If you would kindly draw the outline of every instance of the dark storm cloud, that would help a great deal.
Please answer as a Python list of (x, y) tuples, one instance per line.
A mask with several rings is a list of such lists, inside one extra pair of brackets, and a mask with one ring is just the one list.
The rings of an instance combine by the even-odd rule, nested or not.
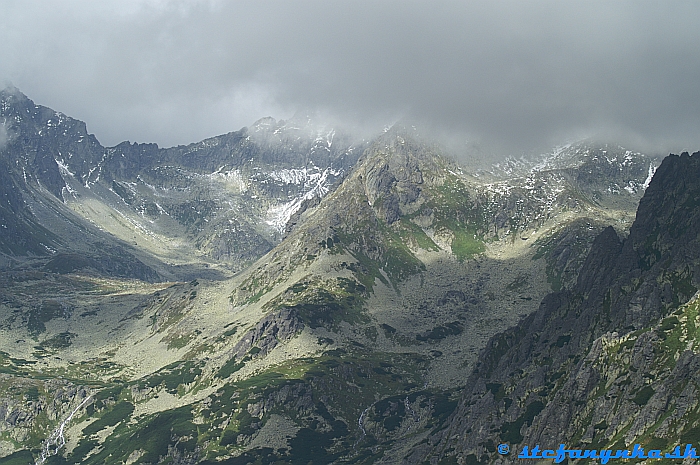
[(591, 1), (490, 1), (486, 2), (330, 1), (136, 1), (126, 2), (3, 2), (0, 9), (5, 25), (0, 32), (0, 78), (11, 81), (34, 100), (86, 121), (103, 143), (114, 144), (124, 139), (156, 142), (167, 145), (190, 142), (248, 125), (262, 116), (289, 117), (298, 109), (311, 109), (328, 118), (357, 126), (376, 127), (404, 118), (500, 153), (521, 152), (579, 137), (596, 136), (663, 151), (700, 148), (700, 6), (697, 2)]

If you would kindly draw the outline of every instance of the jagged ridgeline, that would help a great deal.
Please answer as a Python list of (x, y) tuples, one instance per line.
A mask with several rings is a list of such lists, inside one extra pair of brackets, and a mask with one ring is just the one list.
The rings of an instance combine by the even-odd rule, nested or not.
[[(185, 146), (163, 149), (153, 144), (124, 143), (103, 148), (82, 122), (34, 103), (14, 88), (1, 93), (0, 120), (5, 136), (0, 151), (0, 221), (0, 463), (195, 463), (392, 463), (438, 459), (492, 460), (491, 444), (526, 436), (550, 405), (542, 391), (528, 388), (518, 397), (496, 366), (533, 331), (547, 335), (528, 343), (539, 352), (535, 365), (545, 371), (560, 359), (536, 346), (540, 344), (567, 362), (546, 378), (552, 396), (566, 377), (555, 373), (580, 363), (575, 347), (591, 351), (600, 336), (619, 341), (621, 361), (645, 340), (641, 331), (659, 319), (651, 299), (629, 300), (629, 317), (619, 317), (620, 300), (649, 288), (666, 313), (680, 310), (694, 292), (693, 270), (668, 257), (677, 239), (691, 245), (691, 222), (668, 233), (664, 221), (647, 225), (652, 236), (637, 232), (644, 211), (672, 212), (662, 200), (668, 161), (650, 184), (659, 160), (620, 147), (586, 142), (561, 147), (535, 160), (510, 160), (488, 170), (469, 170), (445, 155), (439, 146), (418, 138), (414, 129), (397, 125), (366, 142), (298, 115), (286, 122), (265, 118), (248, 128)], [(473, 446), (448, 441), (472, 412), (472, 395), (497, 400), (503, 420)], [(546, 326), (541, 313), (565, 301), (571, 304), (571, 320), (561, 319), (562, 330)], [(679, 314), (659, 326), (667, 345), (690, 319)], [(632, 248), (639, 273), (625, 282), (622, 264), (631, 261)], [(588, 302), (598, 302), (606, 313), (585, 318)], [(653, 387), (636, 380), (640, 403)], [(641, 196), (645, 196), (634, 228), (629, 229)], [(521, 321), (521, 330), (497, 334)], [(474, 372), (480, 349), (489, 346)], [(683, 188), (675, 196), (687, 203)], [(528, 351), (511, 356), (527, 359)]]
[[(114, 147), (104, 147), (87, 131), (85, 123), (34, 103), (16, 89), (6, 89), (0, 93), (4, 141), (2, 148), (2, 222), (5, 233), (0, 238), (0, 252), (12, 256), (54, 256), (53, 269), (69, 271), (90, 268), (111, 275), (151, 280), (180, 278), (191, 271), (202, 277), (207, 272), (201, 268), (221, 266), (236, 272), (271, 249), (283, 235), (290, 216), (327, 193), (338, 179), (352, 167), (362, 151), (362, 142), (354, 144), (348, 136), (332, 129), (317, 128), (301, 117), (284, 122), (266, 118), (248, 128), (185, 146), (162, 149), (156, 145), (124, 142)], [(83, 256), (82, 260), (74, 256), (55, 257), (55, 252), (65, 249)], [(133, 268), (141, 261), (150, 269), (138, 275)]]
[(546, 296), (539, 310), (515, 327), (490, 340), (447, 427), (418, 450), (409, 462), (419, 462), (427, 456), (445, 463), (491, 463), (499, 457), (494, 446), (504, 442), (517, 447), (540, 444), (544, 448), (555, 448), (562, 443), (581, 449), (625, 449), (634, 444), (669, 453), (676, 445), (700, 442), (700, 407), (698, 397), (698, 300), (700, 249), (697, 233), (700, 227), (700, 153), (665, 158), (639, 205), (637, 216), (628, 238), (622, 241), (611, 227), (605, 230), (595, 241), (573, 288)]

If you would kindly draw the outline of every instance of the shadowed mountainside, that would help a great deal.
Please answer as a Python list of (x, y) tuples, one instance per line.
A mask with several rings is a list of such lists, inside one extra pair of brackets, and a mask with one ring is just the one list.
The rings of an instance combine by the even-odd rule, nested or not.
[(427, 450), (432, 458), (469, 463), (490, 463), (499, 458), (494, 444), (509, 443), (515, 452), (525, 445), (555, 448), (561, 443), (580, 448), (624, 448), (637, 442), (649, 449), (699, 442), (700, 403), (697, 394), (698, 339), (697, 322), (698, 303), (693, 297), (699, 286), (700, 246), (697, 233), (700, 228), (700, 153), (668, 156), (659, 167), (642, 200), (628, 238), (622, 242), (611, 227), (597, 237), (573, 288), (546, 296), (538, 310), (515, 327), (494, 337), (486, 346), (447, 427), (406, 461), (413, 463)]
[[(619, 147), (582, 143), (561, 148), (519, 173), (470, 173), (445, 156), (439, 146), (419, 141), (413, 129), (397, 126), (368, 141), (354, 144), (342, 131), (316, 127), (300, 116), (285, 122), (264, 118), (249, 128), (186, 146), (162, 149), (153, 144), (126, 144), (102, 148), (81, 122), (35, 104), (17, 92), (4, 91), (1, 110), (10, 137), (0, 156), (8, 168), (7, 212), (21, 238), (0, 235), (7, 265), (0, 273), (0, 383), (5, 394), (0, 400), (0, 448), (9, 461), (37, 454), (60, 421), (75, 411), (66, 446), (52, 460), (74, 463), (128, 462), (133, 463), (389, 463), (427, 453), (426, 445), (435, 444), (461, 398), (478, 353), (492, 336), (532, 314), (549, 291), (583, 289), (592, 294), (611, 277), (584, 272), (606, 264), (617, 250), (657, 164), (654, 159)], [(606, 251), (588, 253), (600, 231), (606, 231), (593, 250), (607, 243)], [(575, 343), (565, 337), (556, 346)]]

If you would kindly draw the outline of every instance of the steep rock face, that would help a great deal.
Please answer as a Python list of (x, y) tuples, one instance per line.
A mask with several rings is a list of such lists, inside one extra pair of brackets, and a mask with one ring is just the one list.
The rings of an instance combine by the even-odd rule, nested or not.
[(22, 181), (43, 186), (59, 199), (63, 199), (65, 183), (61, 173), (61, 166), (66, 167), (68, 162), (82, 182), (90, 169), (99, 162), (103, 149), (93, 134), (88, 134), (85, 123), (74, 119), (45, 107), (37, 105), (15, 88), (0, 90), (0, 115), (3, 119), (8, 136), (8, 140), (0, 156), (10, 162), (14, 170), (20, 170)]
[(586, 218), (582, 218), (567, 223), (563, 226), (557, 229), (551, 234), (537, 240), (535, 244), (537, 251), (534, 258), (544, 257), (547, 263), (546, 271), (547, 275), (547, 280), (551, 285), (552, 290), (557, 292), (565, 288), (572, 288), (576, 283), (578, 276), (587, 256), (591, 246), (598, 234), (608, 227), (603, 221)]
[(433, 174), (440, 173), (440, 169), (427, 147), (418, 147), (411, 143), (410, 135), (400, 130), (392, 130), (376, 142), (365, 156), (373, 161), (365, 166), (360, 177), (363, 183), (365, 193), (370, 204), (379, 210), (387, 223), (392, 224), (402, 216), (415, 209), (411, 207), (418, 199), (424, 187), (435, 187), (438, 180), (430, 177), (424, 180), (423, 171)]
[(23, 200), (20, 193), (21, 189), (17, 182), (11, 175), (12, 171), (4, 160), (0, 160), (0, 252), (11, 256), (34, 255), (48, 255), (53, 247), (57, 247), (60, 242), (59, 238), (40, 225)]
[(611, 272), (614, 266), (622, 248), (622, 244), (617, 234), (613, 228), (609, 226), (596, 238), (579, 274), (575, 289), (582, 294), (584, 298), (596, 298), (599, 292), (607, 288), (615, 277)]
[[(12, 255), (50, 255), (56, 251), (81, 254), (94, 261), (103, 260), (96, 240), (124, 249), (147, 249), (148, 264), (167, 276), (189, 277), (175, 268), (165, 266), (163, 262), (182, 262), (198, 255), (205, 262), (215, 261), (237, 271), (267, 252), (282, 238), (296, 213), (326, 195), (353, 165), (362, 151), (362, 142), (356, 145), (350, 136), (334, 129), (319, 128), (306, 119), (297, 117), (285, 122), (266, 118), (247, 128), (188, 145), (163, 149), (154, 144), (123, 142), (114, 147), (104, 148), (87, 130), (85, 123), (36, 104), (14, 87), (0, 91), (0, 120), (3, 136), (0, 148), (0, 168), (2, 172), (0, 223), (9, 234), (0, 236), (0, 252)], [(134, 253), (133, 268), (141, 267), (144, 254)], [(165, 255), (157, 242), (173, 244)], [(92, 268), (102, 270), (114, 267), (107, 264)], [(210, 263), (197, 265), (205, 269)]]
[[(155, 145), (126, 143), (99, 151), (89, 165), (63, 158), (55, 160), (64, 183), (62, 200), (36, 184), (30, 194), (67, 215), (69, 206), (99, 224), (105, 218), (115, 217), (124, 251), (158, 254), (176, 238), (186, 250), (176, 259), (195, 260), (200, 252), (216, 266), (229, 260), (244, 271), (228, 281), (165, 285), (111, 282), (58, 273), (104, 268), (105, 273), (149, 273), (115, 260), (62, 251), (43, 261), (21, 282), (19, 273), (8, 273), (7, 319), (0, 330), (19, 335), (26, 320), (34, 322), (41, 346), (25, 341), (26, 355), (9, 357), (5, 368), (26, 369), (27, 377), (67, 376), (101, 381), (100, 402), (86, 414), (93, 421), (74, 430), (75, 449), (59, 452), (75, 463), (186, 461), (250, 463), (259, 460), (307, 463), (394, 462), (433, 431), (441, 430), (457, 404), (457, 389), (464, 384), (477, 352), (491, 335), (533, 311), (546, 291), (543, 257), (560, 289), (573, 285), (594, 233), (609, 223), (591, 199), (576, 192), (576, 165), (548, 168), (490, 186), (465, 172), (405, 128), (394, 128), (365, 145), (354, 147), (338, 133), (307, 128), (304, 121), (277, 122), (268, 117), (243, 130), (185, 146), (162, 150)], [(611, 230), (598, 241), (609, 250), (587, 265), (591, 270), (619, 251), (619, 239)], [(546, 301), (552, 312), (576, 297), (564, 291)], [(36, 448), (45, 436), (35, 423), (33, 439), (19, 447)], [(113, 250), (103, 234), (92, 229), (101, 252)], [(22, 313), (28, 290), (42, 297)], [(546, 317), (532, 323), (532, 327), (551, 332)], [(141, 249), (143, 229), (156, 246)], [(202, 277), (205, 267), (192, 267), (189, 280)], [(45, 133), (49, 117), (32, 129)], [(525, 354), (536, 355), (540, 347), (533, 342)], [(599, 286), (594, 276), (582, 288)], [(50, 278), (54, 286), (36, 292)], [(500, 396), (496, 382), (487, 388)], [(524, 409), (531, 417), (538, 404)], [(563, 337), (554, 347), (572, 342)], [(562, 212), (568, 217), (555, 225)]]
[(293, 309), (283, 308), (282, 309), (266, 316), (252, 329), (247, 332), (236, 345), (233, 350), (233, 354), (236, 358), (240, 359), (252, 349), (250, 348), (257, 347), (264, 356), (272, 350), (279, 344), (288, 341), (301, 330), (304, 326), (298, 315)]
[[(429, 442), (438, 446), (427, 454), (434, 460), (445, 454), (455, 456), (460, 460), (490, 462), (500, 458), (493, 451), (493, 444), (556, 446), (560, 443), (605, 445), (626, 444), (640, 438), (650, 442), (653, 432), (670, 443), (682, 434), (689, 438), (695, 426), (694, 417), (673, 425), (675, 429), (654, 430), (672, 404), (681, 410), (672, 414), (682, 417), (696, 405), (694, 398), (674, 404), (667, 393), (684, 391), (677, 379), (695, 360), (694, 352), (683, 352), (682, 344), (675, 349), (676, 360), (665, 371), (656, 366), (662, 361), (670, 361), (658, 340), (666, 336), (690, 310), (678, 307), (695, 294), (698, 287), (700, 255), (697, 232), (700, 227), (700, 152), (690, 156), (685, 154), (664, 159), (641, 202), (628, 239), (622, 244), (612, 228), (606, 229), (595, 241), (573, 289), (547, 296), (538, 310), (516, 327), (494, 337), (483, 352), (449, 428)], [(684, 333), (689, 349), (694, 348), (694, 322)], [(431, 449), (426, 446), (417, 450), (410, 462)], [(672, 311), (679, 311), (679, 317), (659, 322)], [(616, 381), (618, 385), (617, 394), (609, 389)], [(658, 387), (651, 387), (650, 380), (658, 379)], [(644, 330), (655, 325), (663, 331)], [(614, 360), (604, 355), (615, 352)], [(613, 399), (627, 399), (622, 404)], [(628, 376), (627, 369), (637, 373)]]
[(657, 317), (666, 310), (688, 300), (700, 285), (699, 260), (700, 250), (697, 233), (700, 222), (700, 187), (697, 181), (700, 168), (700, 157), (697, 152), (692, 157), (685, 153), (680, 156), (670, 156), (665, 159), (640, 204), (637, 219), (612, 271), (613, 275), (618, 276), (619, 297), (611, 287), (611, 298), (613, 302), (632, 290), (625, 286), (639, 286), (638, 294), (647, 298), (643, 301), (627, 300), (631, 302), (617, 312), (611, 312), (613, 329), (629, 327), (639, 328)]
[[(698, 308), (697, 298), (682, 306), (671, 316), (658, 321), (646, 328), (623, 336), (613, 332), (596, 339), (580, 365), (553, 395), (550, 403), (533, 422), (523, 442), (548, 444), (559, 438), (570, 443), (585, 444), (590, 448), (610, 447), (623, 449), (634, 443), (644, 444), (647, 449), (665, 449), (676, 444), (696, 443), (700, 437), (698, 431), (699, 407), (697, 387), (699, 362), (696, 320)], [(564, 427), (564, 431), (557, 431), (556, 427)]]

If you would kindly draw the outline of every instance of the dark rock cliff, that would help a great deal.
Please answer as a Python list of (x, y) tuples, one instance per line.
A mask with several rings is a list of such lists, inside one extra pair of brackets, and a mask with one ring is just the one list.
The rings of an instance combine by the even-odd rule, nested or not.
[(486, 463), (512, 459), (495, 453), (495, 444), (508, 443), (514, 451), (525, 445), (554, 447), (561, 443), (584, 448), (625, 446), (636, 440), (652, 448), (661, 448), (681, 440), (699, 439), (697, 387), (685, 377), (700, 360), (694, 349), (697, 338), (695, 327), (696, 303), (687, 303), (700, 286), (700, 244), (697, 232), (700, 228), (700, 152), (667, 157), (658, 169), (639, 206), (629, 237), (623, 243), (612, 228), (607, 228), (596, 239), (573, 288), (546, 296), (538, 311), (523, 320), (519, 325), (494, 337), (485, 348), (448, 427), (432, 437), (406, 460), (411, 463), (428, 458), (432, 464), (444, 458), (462, 463)]

